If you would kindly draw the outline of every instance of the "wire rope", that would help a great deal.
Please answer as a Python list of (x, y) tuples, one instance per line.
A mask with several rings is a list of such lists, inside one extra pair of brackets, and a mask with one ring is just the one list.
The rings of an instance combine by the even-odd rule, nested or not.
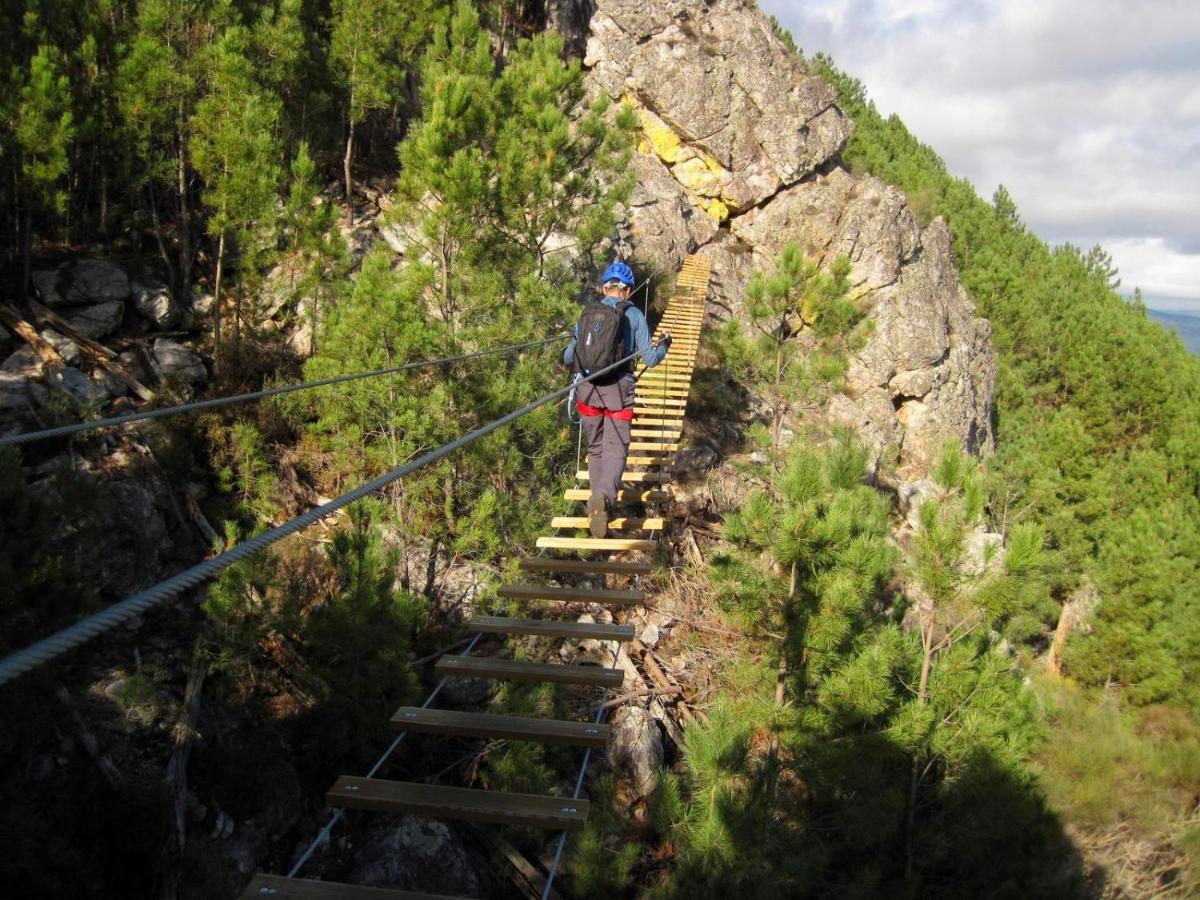
[(416, 361), (398, 366), (360, 372), (229, 396), (198, 401), (150, 410), (146, 410), (92, 421), (70, 424), (32, 432), (0, 438), (0, 447), (23, 444), (100, 428), (112, 427), (135, 421), (160, 418), (205, 409), (217, 408), (235, 403), (247, 402), (305, 390), (398, 373), (408, 370), (470, 360), (544, 345), (565, 339), (571, 333), (565, 332), (550, 338), (434, 359)]
[[(190, 568), (0, 660), (0, 686), (112, 628), (125, 622), (210, 579), (224, 570), (333, 513), (432, 463), (567, 394), (571, 389), (570, 385), (556, 390), (376, 478), (348, 492)], [(640, 355), (642, 351), (635, 351), (622, 359), (581, 379), (590, 381), (616, 370)]]
[[(327, 840), (336, 824), (345, 816), (345, 810), (339, 807), (288, 872), (287, 878), (294, 878), (308, 861), (319, 845)], [(403, 730), (375, 763), (365, 776), (368, 780), (373, 778), (400, 745), (408, 732)], [(451, 676), (443, 676), (419, 708), (426, 709), (438, 695)], [(469, 656), (482, 637), (482, 633), (477, 633), (462, 653)]]

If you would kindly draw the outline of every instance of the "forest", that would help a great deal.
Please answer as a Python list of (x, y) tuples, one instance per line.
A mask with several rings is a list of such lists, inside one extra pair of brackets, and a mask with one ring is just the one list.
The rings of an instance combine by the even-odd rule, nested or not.
[[(998, 361), (994, 455), (978, 461), (947, 445), (933, 474), (937, 492), (906, 523), (893, 495), (866, 477), (867, 449), (820, 415), (871, 324), (850, 298), (844, 257), (821, 270), (793, 246), (748, 280), (744, 316), (708, 333), (692, 411), (701, 428), (741, 415), (705, 557), (671, 569), (658, 583), (701, 623), (680, 649), (704, 660), (707, 722), (690, 725), (646, 804), (630, 804), (611, 774), (589, 782), (594, 818), (568, 850), (561, 890), (570, 896), (1193, 896), (1200, 876), (1200, 360), (1117, 290), (1119, 274), (1102, 248), (1051, 247), (1028, 229), (1003, 187), (988, 202), (894, 117), (880, 116), (862, 83), (780, 34), (812, 72), (830, 82), (855, 129), (841, 162), (902, 189), (922, 225), (940, 216), (950, 225), (961, 281), (991, 328)], [(585, 71), (538, 3), (521, 0), (29, 0), (5, 4), (1, 19), (0, 278), (4, 302), (20, 310), (38, 271), (79, 253), (105, 257), (163, 283), (197, 315), (189, 337), (211, 364), (206, 396), (376, 368), (564, 334), (604, 259), (631, 191), (637, 120), (629, 108), (585, 91)], [(152, 616), (142, 628), (173, 635), (161, 654), (123, 637), (91, 663), (124, 673), (113, 695), (138, 776), (99, 784), (86, 767), (51, 766), (71, 707), (56, 699), (91, 677), (84, 662), (61, 662), (0, 693), (0, 717), (25, 724), (0, 736), (2, 875), (23, 896), (68, 896), (87, 883), (96, 896), (236, 896), (248, 873), (182, 837), (212, 825), (184, 825), (164, 765), (175, 759), (188, 696), (202, 692), (201, 727), (189, 768), (194, 789), (234, 818), (279, 821), (255, 846), (257, 868), (280, 872), (319, 825), (320, 798), (335, 772), (363, 769), (388, 738), (387, 715), (425, 692), (418, 658), (463, 637), (445, 579), (462, 571), (482, 585), (482, 610), (511, 611), (492, 589), (547, 515), (566, 508), (546, 487), (573, 470), (576, 435), (549, 407), (359, 504), (320, 540), (289, 542), (225, 572), (189, 609)], [(219, 534), (191, 556), (232, 545), (563, 384), (559, 344), (419, 370), (138, 428), (166, 484), (208, 483), (200, 506)], [(113, 447), (93, 431), (67, 443), (0, 452), (0, 653), (9, 653), (114, 600), (71, 568), (88, 526), (62, 536), (67, 515), (87, 520), (104, 498), (86, 472), (39, 477), (57, 454), (101, 457)], [(487, 749), (467, 766), (425, 743), (406, 756), (487, 788), (550, 792), (569, 755), (517, 742)], [(505, 687), (491, 706), (514, 715), (567, 710), (561, 694)], [(390, 240), (360, 243), (356, 224), (369, 219)], [(542, 849), (527, 829), (507, 834), (531, 858)], [(287, 812), (269, 807), (273, 792), (290, 796)], [(172, 384), (163, 402), (192, 395)]]

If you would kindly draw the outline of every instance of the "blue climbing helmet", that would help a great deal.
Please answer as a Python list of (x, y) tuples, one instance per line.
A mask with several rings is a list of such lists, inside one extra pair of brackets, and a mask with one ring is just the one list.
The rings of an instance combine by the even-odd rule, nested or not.
[(611, 282), (618, 282), (630, 288), (634, 285), (634, 274), (631, 268), (625, 263), (618, 260), (609, 265), (605, 270), (601, 279), (601, 284), (607, 284)]

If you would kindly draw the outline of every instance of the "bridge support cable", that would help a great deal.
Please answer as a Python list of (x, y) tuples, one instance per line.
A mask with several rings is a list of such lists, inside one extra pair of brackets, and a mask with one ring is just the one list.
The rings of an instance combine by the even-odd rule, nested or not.
[[(254, 555), (282, 539), (298, 532), (339, 510), (529, 414), (546, 404), (566, 396), (571, 389), (570, 385), (556, 390), (376, 478), (350, 491), (182, 572), (148, 589), (133, 595), (0, 661), (0, 686), (105, 632), (147, 611), (212, 578), (229, 567)], [(581, 380), (589, 381), (615, 371), (640, 355), (636, 352)]]
[[(339, 808), (334, 812), (325, 825), (293, 865), (286, 877), (290, 879), (296, 877), (318, 847), (329, 838), (332, 830), (345, 814), (345, 809)], [(409, 732), (401, 731), (364, 777), (370, 779), (374, 777), (403, 741)], [(421, 705), (420, 709), (427, 709), (452, 677), (447, 675), (442, 677)], [(463, 655), (469, 655), (484, 635), (480, 632), (473, 637), (468, 645), (463, 651)]]
[[(637, 628), (616, 618), (646, 600), (645, 585), (635, 582), (632, 589), (620, 589), (608, 576), (633, 578), (654, 572), (653, 558), (611, 559), (609, 553), (653, 553), (672, 518), (649, 507), (673, 502), (666, 484), (672, 478), (703, 322), (711, 263), (692, 255), (684, 263), (656, 337), (669, 329), (675, 337), (664, 361), (637, 377), (633, 434), (638, 454), (629, 456), (617, 502), (649, 504), (645, 514), (611, 517), (607, 526), (619, 537), (571, 537), (569, 531), (588, 533), (588, 519), (578, 516), (555, 516), (549, 524), (556, 534), (537, 538), (536, 547), (586, 556), (569, 559), (551, 554), (519, 560), (518, 569), (550, 578), (552, 582), (499, 585), (497, 596), (533, 605), (522, 616), (474, 615), (467, 624), (468, 631), (482, 634), (615, 642), (611, 668), (576, 662), (532, 662), (502, 654), (485, 658), (443, 654), (434, 670), (445, 676), (523, 682), (582, 684), (604, 687), (599, 705), (582, 722), (461, 710), (400, 707), (390, 719), (396, 729), (457, 738), (483, 738), (579, 745), (585, 749), (570, 795), (529, 794), (435, 783), (340, 776), (325, 796), (331, 807), (543, 829), (554, 838), (546, 876), (526, 860), (514, 861), (530, 896), (555, 897), (552, 885), (563, 860), (569, 832), (584, 829), (591, 808), (583, 790), (589, 765), (607, 746), (612, 732), (604, 722), (609, 708), (609, 689), (622, 686), (626, 669), (618, 668), (622, 644), (635, 640)], [(242, 891), (241, 900), (303, 887), (305, 898), (346, 900), (362, 889), (351, 885), (307, 881), (260, 874)], [(567, 609), (577, 604), (595, 604), (612, 609), (610, 622), (580, 621)], [(579, 502), (589, 499), (588, 472), (578, 469), (579, 486), (565, 491), (564, 499)], [(585, 576), (586, 584), (562, 584), (563, 577)], [(549, 602), (561, 615), (535, 609)], [(390, 892), (399, 900), (413, 900), (409, 892)]]
[(0, 438), (0, 447), (24, 444), (101, 428), (113, 427), (133, 422), (160, 418), (258, 400), (291, 393), (365, 379), (391, 375), (410, 370), (467, 361), (547, 345), (570, 337), (569, 331), (550, 338), (468, 353), (411, 362), (398, 366), (348, 374), (223, 397), (209, 399), (67, 425)]

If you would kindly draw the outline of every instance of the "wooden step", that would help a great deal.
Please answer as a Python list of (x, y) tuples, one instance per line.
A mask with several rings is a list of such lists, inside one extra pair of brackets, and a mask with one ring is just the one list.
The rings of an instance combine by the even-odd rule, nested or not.
[(682, 407), (686, 407), (689, 402), (685, 399), (680, 399), (638, 392), (635, 396), (635, 403), (640, 403), (647, 406)]
[[(499, 616), (474, 615), (467, 624), (467, 630), (474, 633), (505, 634), (517, 634), (559, 638), (626, 641), (631, 640), (636, 636), (636, 628), (630, 625), (576, 622), (553, 619), (528, 619)], [(649, 571), (649, 565), (644, 568)]]
[[(617, 492), (617, 503), (636, 502), (660, 502), (668, 500), (672, 497), (668, 492), (653, 490), (643, 491), (622, 489)], [(577, 488), (565, 490), (564, 499), (572, 501), (587, 501), (590, 496), (590, 490)]]
[[(662, 483), (670, 480), (671, 476), (669, 473), (647, 472), (624, 472), (622, 479), (623, 482), (637, 483)], [(576, 472), (577, 479), (587, 481), (589, 477), (587, 470)]]
[(671, 419), (682, 419), (686, 417), (686, 410), (669, 408), (656, 409), (634, 406), (634, 421), (645, 418), (642, 424), (648, 424), (652, 418), (655, 424), (670, 424)]
[(479, 737), (529, 741), (550, 744), (564, 744), (605, 748), (609, 735), (608, 726), (590, 723), (434, 709), (402, 707), (392, 715), (391, 724), (396, 730), (468, 738)]
[(685, 375), (670, 373), (657, 367), (641, 369), (636, 377), (639, 384), (661, 385), (665, 383), (669, 387), (673, 387), (679, 384), (690, 382), (690, 378)]
[[(635, 518), (619, 517), (608, 520), (608, 529), (617, 531), (636, 530), (658, 531), (663, 529), (663, 521), (662, 517), (642, 518)], [(579, 517), (560, 516), (551, 518), (551, 528), (568, 528), (585, 529), (589, 527), (589, 521), (587, 517)]]
[(640, 603), (645, 600), (645, 592), (640, 590), (630, 590), (624, 591), (537, 585), (506, 585), (498, 589), (498, 595), (509, 598), (591, 602), (603, 604), (619, 604), (624, 605)]
[[(658, 449), (666, 445), (679, 440), (679, 434), (680, 430), (677, 423), (671, 427), (640, 428), (642, 423), (638, 423), (636, 427), (641, 431), (631, 429), (631, 435), (635, 439), (639, 437), (652, 439), (661, 443), (653, 443), (653, 448)], [(633, 445), (631, 441), (631, 449)]]
[(680, 445), (679, 443), (660, 443), (645, 441), (632, 441), (629, 446), (629, 450), (652, 450), (666, 452), (677, 451)]
[(429, 817), (547, 828), (556, 831), (581, 829), (585, 824), (589, 808), (588, 801), (524, 794), (341, 776), (327, 795), (327, 804), (334, 807), (400, 813), (412, 813)]
[(626, 466), (633, 466), (661, 468), (673, 468), (675, 460), (673, 454), (660, 454), (655, 456), (637, 455), (632, 455), (626, 457)]
[(619, 688), (623, 682), (623, 670), (594, 666), (528, 662), (497, 658), (444, 655), (435, 663), (435, 673), (439, 676), (494, 679), (510, 681), (592, 685), (610, 688)]
[(648, 413), (637, 414), (635, 421), (637, 425), (652, 426), (665, 426), (670, 425), (677, 426), (681, 420), (675, 419), (668, 419), (651, 417)]
[(360, 886), (334, 882), (289, 878), (273, 875), (257, 874), (239, 896), (239, 900), (467, 900), (463, 898), (447, 895)]
[(545, 557), (520, 559), (518, 566), (522, 571), (531, 571), (557, 573), (639, 575), (646, 575), (653, 571), (653, 565), (647, 562), (561, 559)]
[(536, 539), (536, 547), (544, 549), (593, 550), (620, 551), (652, 551), (657, 545), (655, 541), (647, 539), (615, 538), (572, 538), (544, 536)]

